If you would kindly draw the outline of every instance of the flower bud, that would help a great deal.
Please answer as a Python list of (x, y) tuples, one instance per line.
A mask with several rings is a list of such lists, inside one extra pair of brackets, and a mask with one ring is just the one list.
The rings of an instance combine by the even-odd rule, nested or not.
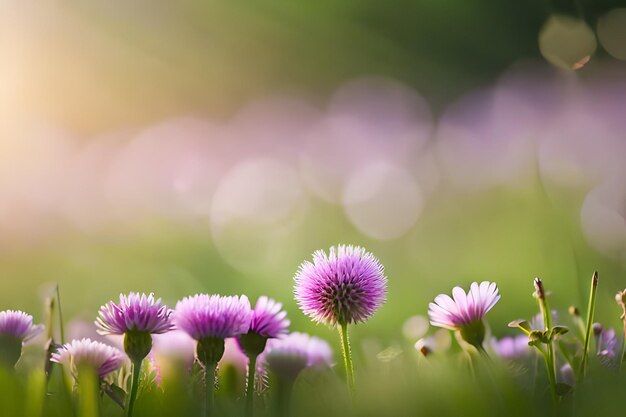
[(152, 348), (152, 338), (149, 332), (130, 331), (125, 334), (124, 341), (124, 350), (133, 363), (140, 363), (150, 352)]
[(199, 362), (204, 366), (215, 365), (219, 362), (223, 355), (225, 350), (225, 342), (223, 338), (207, 337), (198, 341), (196, 348), (196, 356)]
[(594, 335), (597, 337), (601, 335), (603, 331), (603, 325), (600, 323), (596, 323), (593, 323), (592, 327)]
[(482, 349), (483, 342), (485, 337), (485, 328), (484, 324), (482, 320), (477, 320), (467, 324), (459, 329), (459, 333), (463, 340), (470, 344), (478, 349)]
[(238, 337), (238, 343), (240, 347), (248, 357), (255, 357), (262, 353), (265, 348), (268, 338), (254, 332), (249, 332)]

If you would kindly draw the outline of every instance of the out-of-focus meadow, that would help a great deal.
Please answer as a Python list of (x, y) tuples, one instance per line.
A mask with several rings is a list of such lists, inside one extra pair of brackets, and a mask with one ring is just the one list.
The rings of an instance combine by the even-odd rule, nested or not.
[[(553, 292), (554, 308), (585, 304), (589, 276), (597, 268), (601, 278), (597, 316), (610, 325), (619, 323), (612, 295), (624, 285), (626, 258), (626, 71), (626, 13), (617, 0), (583, 1), (584, 21), (568, 3), (556, 2), (550, 10), (541, 1), (330, 2), (151, 1), (1, 2), (0, 11), (0, 309), (20, 308), (42, 318), (42, 296), (53, 282), (60, 285), (64, 317), (94, 320), (98, 306), (124, 291), (153, 291), (171, 304), (184, 295), (199, 292), (272, 296), (285, 304), (295, 329), (327, 336), (327, 330), (310, 324), (292, 300), (293, 276), (299, 264), (315, 250), (339, 243), (362, 244), (383, 261), (389, 278), (388, 302), (366, 327), (354, 328), (356, 344), (372, 337), (387, 341), (401, 337), (401, 326), (410, 315), (425, 315), (429, 300), (456, 285), (484, 279), (498, 282), (503, 299), (490, 316), (493, 333), (506, 334), (508, 320), (533, 315), (532, 278), (540, 275)], [(569, 17), (549, 17), (559, 11)]]

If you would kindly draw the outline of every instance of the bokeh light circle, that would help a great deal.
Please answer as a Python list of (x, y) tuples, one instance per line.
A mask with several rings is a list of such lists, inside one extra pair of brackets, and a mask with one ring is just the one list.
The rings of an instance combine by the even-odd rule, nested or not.
[(626, 60), (626, 8), (615, 8), (598, 19), (597, 28), (598, 39), (603, 48), (616, 59)]
[(347, 183), (343, 199), (343, 207), (351, 223), (366, 235), (378, 239), (392, 239), (400, 237), (409, 231), (416, 222), (421, 212), (424, 203), (421, 189), (413, 177), (405, 170), (381, 161), (356, 172)]
[(583, 20), (563, 15), (552, 15), (544, 25), (540, 31), (538, 40), (540, 52), (548, 62), (560, 68), (565, 69), (576, 70), (581, 68), (590, 60), (596, 49), (597, 43), (593, 30)]
[(269, 158), (251, 158), (236, 165), (222, 178), (215, 192), (210, 212), (210, 223), (211, 235), (218, 252), (229, 264), (243, 271), (266, 271), (283, 264), (289, 253), (293, 249), (294, 229), (300, 222), (306, 207), (307, 199), (296, 171), (289, 164)]

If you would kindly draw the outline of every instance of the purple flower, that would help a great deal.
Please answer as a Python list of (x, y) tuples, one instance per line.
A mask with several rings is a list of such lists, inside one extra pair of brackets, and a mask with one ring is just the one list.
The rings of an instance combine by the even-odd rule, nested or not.
[(282, 308), (282, 304), (265, 296), (261, 296), (257, 301), (252, 314), (249, 332), (253, 332), (261, 336), (269, 338), (275, 338), (287, 333), (290, 322), (286, 317), (287, 313)]
[(461, 287), (454, 287), (452, 291), (454, 299), (445, 294), (441, 294), (436, 297), (433, 303), (429, 303), (429, 316), (431, 325), (446, 328), (452, 330), (458, 330), (477, 321), (481, 321), (485, 314), (497, 303), (500, 298), (496, 284), (484, 281), (479, 284), (475, 282), (471, 284), (470, 291), (466, 294)]
[(186, 297), (178, 302), (174, 314), (174, 322), (178, 329), (182, 330), (194, 339), (199, 340), (206, 338), (213, 338), (224, 339), (237, 336), (249, 332), (252, 315), (249, 300), (245, 295), (239, 296), (226, 296), (198, 294), (190, 297)]
[(302, 263), (295, 277), (295, 297), (302, 311), (316, 322), (324, 322), (331, 325), (364, 322), (385, 302), (387, 280), (384, 274), (384, 269), (380, 262), (370, 253), (361, 247), (340, 245), (330, 248), (328, 255), (323, 251), (316, 251), (313, 255), (313, 263), (307, 261)]
[(57, 353), (52, 354), (51, 361), (71, 367), (72, 374), (76, 375), (78, 368), (82, 366), (88, 366), (98, 373), (99, 377), (103, 377), (116, 370), (124, 363), (126, 357), (122, 352), (115, 348), (99, 342), (85, 338), (80, 340), (74, 340), (62, 346)]
[(560, 373), (562, 381), (568, 385), (573, 386), (575, 385), (575, 380), (576, 380), (574, 371), (570, 364), (566, 362), (560, 369)]
[(10, 337), (19, 340), (20, 343), (27, 342), (45, 330), (43, 325), (33, 325), (33, 317), (30, 315), (21, 311), (7, 310), (0, 312), (0, 337)]
[(521, 358), (527, 356), (532, 352), (532, 348), (528, 344), (528, 336), (524, 335), (520, 335), (518, 336), (510, 336), (504, 337), (498, 340), (494, 338), (492, 341), (492, 348), (497, 355), (503, 359), (510, 360)]
[(295, 379), (300, 372), (306, 368), (321, 365), (331, 366), (333, 358), (332, 349), (326, 341), (303, 333), (294, 332), (282, 338), (269, 340), (265, 351), (260, 355), (258, 360), (259, 376), (262, 380), (264, 374), (268, 368), (280, 377), (291, 379)]
[(599, 356), (604, 356), (610, 358), (616, 357), (616, 349), (618, 341), (615, 330), (612, 328), (608, 329), (603, 329), (600, 334), (598, 341), (597, 351)]
[(131, 332), (138, 332), (154, 334), (159, 334), (167, 332), (173, 328), (171, 320), (171, 310), (162, 304), (161, 299), (155, 299), (152, 293), (148, 295), (131, 292), (129, 295), (120, 294), (119, 305), (111, 301), (100, 308), (99, 315), (95, 322), (98, 328), (98, 332), (103, 335), (119, 335)]

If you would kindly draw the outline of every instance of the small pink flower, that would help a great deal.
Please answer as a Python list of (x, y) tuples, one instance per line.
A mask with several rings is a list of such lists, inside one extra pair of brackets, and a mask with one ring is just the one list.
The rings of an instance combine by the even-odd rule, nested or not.
[(445, 294), (441, 294), (436, 297), (433, 303), (429, 303), (429, 316), (431, 325), (446, 328), (452, 330), (458, 330), (474, 322), (482, 320), (485, 315), (498, 301), (500, 297), (496, 284), (484, 281), (479, 284), (475, 282), (471, 284), (470, 291), (466, 294), (462, 287), (454, 287), (452, 292), (453, 298)]
[(52, 354), (51, 361), (71, 367), (72, 372), (75, 374), (79, 366), (91, 366), (101, 378), (116, 370), (124, 363), (126, 357), (122, 352), (115, 348), (102, 343), (87, 338), (79, 340), (74, 340), (62, 346), (57, 353)]

